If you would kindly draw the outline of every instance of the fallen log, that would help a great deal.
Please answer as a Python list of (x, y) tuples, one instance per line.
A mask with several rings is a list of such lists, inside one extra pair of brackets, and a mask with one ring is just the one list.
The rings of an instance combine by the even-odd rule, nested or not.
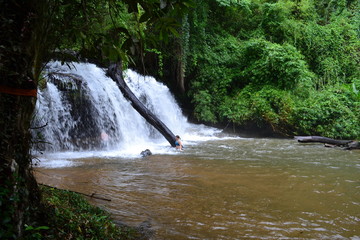
[(327, 144), (324, 146), (333, 146), (342, 147), (347, 150), (358, 149), (360, 149), (360, 144), (358, 141), (348, 140), (338, 140), (330, 138), (319, 136), (295, 136), (295, 139), (299, 142), (304, 143), (308, 143), (315, 142)]
[(121, 68), (118, 64), (111, 64), (108, 69), (107, 73), (116, 83), (126, 99), (128, 99), (136, 111), (143, 117), (165, 137), (172, 147), (175, 147), (175, 136), (161, 120), (154, 114), (147, 109), (134, 94), (128, 86), (123, 78)]

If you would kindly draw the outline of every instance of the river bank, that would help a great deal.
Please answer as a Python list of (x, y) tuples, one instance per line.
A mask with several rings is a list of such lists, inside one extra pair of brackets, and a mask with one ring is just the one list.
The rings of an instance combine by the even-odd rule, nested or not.
[(39, 210), (39, 221), (32, 226), (26, 226), (26, 239), (112, 239), (122, 239), (126, 240), (147, 239), (147, 237), (142, 234), (138, 228), (126, 226), (125, 224), (121, 224), (112, 220), (109, 213), (98, 207), (91, 205), (84, 196), (70, 191), (53, 188), (48, 186), (40, 185), (40, 190), (42, 194), (41, 207)]

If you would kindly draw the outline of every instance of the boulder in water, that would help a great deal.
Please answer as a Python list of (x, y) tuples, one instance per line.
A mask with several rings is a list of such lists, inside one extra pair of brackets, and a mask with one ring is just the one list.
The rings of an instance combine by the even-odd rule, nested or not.
[(152, 155), (152, 152), (148, 149), (145, 150), (140, 153), (140, 154), (143, 158), (144, 157)]

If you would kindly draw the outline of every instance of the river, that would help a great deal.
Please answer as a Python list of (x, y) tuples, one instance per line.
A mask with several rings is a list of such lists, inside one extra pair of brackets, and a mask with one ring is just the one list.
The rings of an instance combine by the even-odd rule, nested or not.
[(44, 154), (35, 170), (39, 182), (57, 187), (90, 194), (95, 193), (112, 201), (107, 201), (92, 199), (93, 203), (109, 210), (115, 219), (131, 226), (146, 225), (153, 234), (152, 239), (324, 239), (360, 239), (360, 151), (347, 151), (339, 149), (326, 148), (321, 144), (302, 144), (290, 139), (244, 138), (223, 135), (194, 141), (184, 138), (185, 148), (184, 152), (178, 152), (164, 144), (155, 149), (153, 155), (143, 158), (136, 154), (127, 156), (116, 151), (90, 152), (63, 152)]
[[(59, 62), (50, 62), (46, 68), (47, 86), (39, 90), (34, 126), (39, 132), (33, 136), (41, 136), (41, 142), (51, 143), (38, 145), (42, 154), (37, 153), (35, 172), (39, 182), (57, 187), (108, 198), (112, 201), (91, 199), (93, 203), (110, 211), (116, 220), (132, 226), (143, 226), (154, 234), (152, 239), (176, 240), (191, 239), (360, 239), (360, 152), (326, 148), (321, 144), (302, 144), (290, 139), (244, 138), (224, 133), (220, 130), (189, 123), (168, 88), (150, 76), (142, 76), (129, 69), (124, 75), (127, 83), (137, 97), (175, 133), (182, 137), (185, 147), (184, 151), (178, 152), (134, 110), (130, 103), (124, 98), (114, 82), (106, 74), (106, 70), (89, 63), (70, 63), (63, 65)], [(154, 154), (143, 159), (139, 153), (148, 148)]]

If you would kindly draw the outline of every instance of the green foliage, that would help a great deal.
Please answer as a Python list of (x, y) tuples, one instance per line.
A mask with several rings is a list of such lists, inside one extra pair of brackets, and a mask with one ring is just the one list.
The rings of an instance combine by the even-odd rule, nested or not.
[[(290, 1), (282, 1), (275, 3), (264, 3), (262, 6), (263, 15), (261, 25), (264, 32), (264, 35), (268, 40), (280, 43), (282, 43), (285, 39), (283, 27), (282, 25), (290, 18), (291, 14), (291, 7), (294, 3)], [(288, 6), (290, 2), (290, 7)]]
[(231, 98), (228, 97), (223, 103), (220, 108), (221, 110), (221, 114), (234, 123), (241, 125), (255, 124), (259, 127), (270, 126), (276, 132), (286, 133), (286, 127), (288, 127), (290, 123), (293, 109), (295, 104), (291, 94), (287, 91), (272, 87), (274, 86), (253, 87), (250, 83), (235, 96)]
[(216, 117), (213, 110), (212, 105), (212, 101), (211, 96), (208, 91), (198, 91), (194, 97), (194, 101), (195, 105), (194, 113), (195, 117), (202, 120), (203, 121), (215, 123), (216, 122)]
[(360, 1), (342, 1), (285, 0), (275, 1), (261, 0), (253, 1), (201, 0), (194, 11), (189, 14), (189, 52), (187, 56), (187, 76), (192, 77), (188, 93), (195, 110), (195, 116), (200, 120), (215, 122), (225, 122), (230, 121), (243, 126), (250, 122), (255, 123), (260, 127), (271, 126), (273, 130), (285, 134), (317, 134), (340, 138), (359, 138), (359, 109), (360, 43), (359, 37)]
[[(310, 88), (313, 75), (308, 69), (302, 55), (297, 52), (295, 48), (289, 45), (283, 46), (269, 42), (265, 40), (257, 39), (241, 42), (230, 36), (223, 38), (217, 36), (212, 39), (211, 46), (206, 54), (203, 55), (202, 64), (193, 82), (191, 92), (199, 90), (193, 97), (193, 102), (195, 105), (195, 113), (197, 118), (212, 122), (220, 120), (229, 119), (236, 122), (242, 122), (229, 116), (224, 109), (223, 101), (225, 101), (225, 105), (233, 105), (229, 101), (233, 95), (237, 96), (240, 91), (245, 87), (251, 85), (245, 92), (255, 87), (258, 89), (267, 86), (277, 89), (292, 90), (293, 93), (300, 94), (308, 88)], [(207, 113), (201, 114), (202, 108)], [(207, 116), (206, 120), (201, 116)], [(231, 110), (232, 114), (237, 111)]]
[(312, 22), (305, 25), (298, 23), (296, 33), (297, 37), (295, 45), (301, 50), (312, 71), (318, 76), (319, 81), (315, 83), (321, 88), (328, 84), (334, 84), (338, 82), (342, 82), (346, 83), (359, 76), (359, 64), (360, 56), (358, 51), (360, 44), (357, 34), (353, 25), (349, 24), (344, 18), (340, 17), (337, 20), (325, 26), (322, 26)]
[(340, 14), (344, 11), (346, 11), (347, 3), (347, 2), (351, 3), (351, 0), (350, 1), (344, 0), (330, 1), (332, 0), (327, 0), (325, 1), (316, 1), (315, 4), (316, 10), (318, 14), (320, 19), (323, 23), (327, 23), (329, 22), (331, 18)]
[(360, 137), (360, 103), (358, 95), (353, 92), (350, 87), (344, 86), (342, 87), (335, 87), (320, 91), (314, 91), (309, 98), (302, 102), (299, 102), (293, 116), (294, 125), (297, 129), (296, 134), (321, 135), (333, 138), (354, 139)]
[(276, 44), (263, 40), (254, 39), (244, 42), (240, 59), (241, 63), (240, 67), (242, 71), (239, 75), (240, 81), (250, 83), (261, 86), (262, 85), (272, 85), (279, 88), (288, 90), (295, 89), (300, 82), (310, 82), (313, 77), (302, 55), (292, 46), (287, 44), (283, 45)]
[[(162, 1), (148, 0), (133, 1), (129, 0), (122, 1), (82, 0), (76, 0), (72, 1), (64, 0), (42, 0), (35, 3), (39, 16), (34, 33), (33, 49), (36, 50), (34, 57), (38, 58), (36, 69), (40, 69), (39, 63), (43, 60), (45, 60), (54, 55), (50, 52), (71, 49), (81, 53), (83, 58), (97, 59), (98, 62), (115, 61), (123, 61), (125, 66), (130, 62), (134, 56), (138, 56), (143, 57), (145, 48), (154, 48), (160, 41), (165, 41), (172, 35), (179, 35), (178, 28), (181, 23), (178, 18), (187, 12), (187, 9), (192, 6), (192, 0), (174, 1), (166, 0)], [(63, 54), (55, 54), (58, 59), (62, 57), (66, 60), (69, 60), (69, 55)]]
[(249, 5), (250, 3), (250, 1), (248, 0), (216, 0), (216, 2), (220, 5), (218, 6), (225, 7), (245, 7)]
[(49, 230), (49, 227), (45, 226), (34, 227), (32, 226), (25, 225), (26, 229), (25, 227), (26, 234), (28, 239), (35, 240), (39, 240), (43, 239), (42, 233), (42, 230)]
[[(207, 44), (205, 47), (209, 50), (203, 54), (196, 60), (199, 67), (198, 71), (192, 83), (190, 94), (194, 93), (193, 102), (195, 105), (195, 116), (199, 119), (211, 122), (217, 122), (219, 117), (216, 111), (220, 103), (230, 90), (231, 92), (230, 85), (234, 78), (237, 74), (236, 70), (238, 63), (236, 55), (238, 55), (239, 43), (236, 39), (230, 36), (225, 39), (215, 35), (212, 39), (207, 40)], [(202, 118), (206, 115), (205, 119)]]
[(46, 225), (36, 226), (27, 226), (25, 230), (26, 231), (26, 235), (25, 239), (33, 240), (36, 239), (115, 239), (135, 239), (139, 238), (139, 234), (134, 229), (116, 226), (111, 220), (108, 214), (100, 208), (92, 206), (81, 196), (72, 192), (45, 187), (41, 187), (43, 195), (43, 199), (42, 201), (44, 206), (42, 210), (46, 217), (46, 219), (42, 219)]

